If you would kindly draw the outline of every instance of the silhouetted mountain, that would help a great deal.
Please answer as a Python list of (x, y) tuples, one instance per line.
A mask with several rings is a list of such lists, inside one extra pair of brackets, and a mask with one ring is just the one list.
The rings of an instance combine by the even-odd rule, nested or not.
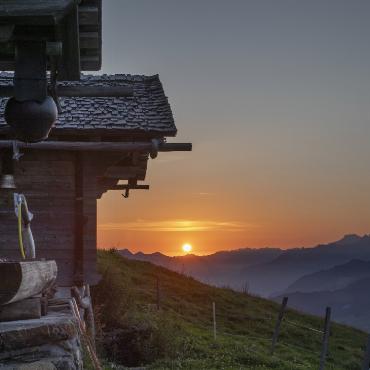
[[(289, 298), (288, 302), (288, 306), (310, 314), (319, 315), (323, 315), (325, 311), (325, 307), (330, 306), (332, 309), (332, 319), (338, 322), (353, 326), (370, 332), (370, 295), (367, 294), (370, 284), (370, 278), (366, 278), (357, 281), (340, 290), (332, 291), (327, 291), (304, 293), (299, 292), (287, 294)], [(275, 300), (280, 301), (282, 297), (276, 297)]]
[[(219, 286), (229, 286), (240, 291), (247, 285), (250, 292), (264, 296), (268, 296), (282, 292), (288, 287), (303, 276), (330, 269), (335, 266), (345, 264), (354, 259), (365, 261), (370, 261), (370, 237), (366, 235), (361, 237), (356, 235), (348, 235), (335, 242), (310, 248), (299, 248), (284, 250), (274, 248), (252, 249), (248, 248), (230, 251), (224, 251), (205, 256), (190, 255), (174, 257), (169, 257), (160, 253), (147, 254), (141, 253), (134, 254), (127, 250), (120, 250), (121, 254), (128, 258), (145, 261), (149, 261), (178, 272), (182, 272), (204, 282)], [(346, 283), (342, 280), (342, 287)], [(349, 279), (348, 283), (354, 280)]]
[(299, 292), (307, 292), (330, 291), (341, 289), (358, 280), (365, 278), (370, 277), (370, 262), (356, 259), (342, 265), (335, 266), (330, 269), (303, 276), (285, 289), (284, 293)]
[(331, 243), (311, 248), (304, 248), (290, 249), (283, 252), (275, 259), (267, 263), (245, 268), (242, 273), (241, 278), (248, 280), (251, 291), (264, 296), (268, 296), (278, 292), (282, 292), (292, 283), (303, 276), (309, 274), (334, 267), (334, 266), (346, 263), (353, 259), (358, 259), (366, 261), (370, 261), (370, 238), (367, 234), (362, 237), (355, 235), (347, 235), (341, 240)]
[(136, 253), (132, 253), (126, 249), (118, 252), (127, 258), (144, 261), (148, 261), (175, 271), (180, 272), (198, 279), (198, 280), (218, 286), (229, 286), (239, 290), (245, 287), (245, 279), (240, 278), (240, 271), (246, 267), (271, 261), (284, 251), (276, 248), (268, 248), (256, 249), (247, 248), (229, 251), (223, 251), (204, 256), (199, 256), (192, 254), (181, 256), (170, 257), (160, 253), (146, 254), (140, 252)]

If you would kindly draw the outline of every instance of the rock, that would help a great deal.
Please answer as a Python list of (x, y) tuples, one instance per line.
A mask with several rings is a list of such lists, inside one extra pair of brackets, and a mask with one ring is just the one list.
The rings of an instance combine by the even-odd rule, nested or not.
[(43, 370), (79, 370), (83, 369), (82, 348), (75, 320), (71, 314), (67, 313), (52, 312), (40, 319), (8, 322), (0, 323), (0, 370), (6, 369)]
[(46, 360), (41, 360), (43, 361), (37, 361), (32, 363), (24, 364), (17, 364), (1, 366), (0, 364), (0, 368), (2, 370), (30, 370), (55, 370), (57, 369), (54, 364), (50, 361)]

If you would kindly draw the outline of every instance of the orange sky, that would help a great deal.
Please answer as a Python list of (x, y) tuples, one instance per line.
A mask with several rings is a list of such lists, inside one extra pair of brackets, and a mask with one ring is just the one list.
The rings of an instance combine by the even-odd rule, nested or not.
[(193, 142), (194, 148), (192, 153), (161, 153), (158, 158), (149, 161), (147, 183), (151, 185), (151, 191), (133, 191), (129, 199), (124, 199), (118, 191), (105, 194), (98, 204), (98, 245), (102, 248), (116, 247), (145, 252), (161, 251), (171, 255), (181, 253), (181, 245), (186, 242), (193, 244), (194, 253), (203, 254), (222, 249), (269, 246), (307, 246), (338, 239), (347, 233), (367, 234), (370, 230), (370, 123), (369, 107), (370, 95), (370, 50), (368, 46), (370, 3), (355, 0), (339, 6), (337, 0), (313, 0), (308, 2), (276, 1), (213, 0), (177, 2), (167, 0), (124, 2), (120, 0), (103, 2), (103, 73), (159, 74), (173, 110), (179, 133), (174, 142)]

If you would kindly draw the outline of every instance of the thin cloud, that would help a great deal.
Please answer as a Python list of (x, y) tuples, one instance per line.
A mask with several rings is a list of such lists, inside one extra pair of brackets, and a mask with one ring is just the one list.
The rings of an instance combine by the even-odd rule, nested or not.
[(150, 232), (191, 232), (214, 231), (225, 231), (232, 232), (243, 231), (250, 228), (256, 227), (256, 225), (233, 221), (210, 221), (188, 220), (170, 220), (158, 221), (138, 220), (133, 222), (111, 223), (107, 223), (98, 225), (98, 229), (103, 231), (118, 230)]

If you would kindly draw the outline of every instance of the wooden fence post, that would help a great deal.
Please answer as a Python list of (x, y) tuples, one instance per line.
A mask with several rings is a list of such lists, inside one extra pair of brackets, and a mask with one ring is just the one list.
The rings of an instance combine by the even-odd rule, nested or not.
[(156, 297), (157, 309), (160, 310), (160, 295), (159, 282), (159, 278), (157, 274), (156, 281)]
[(320, 361), (319, 370), (324, 370), (326, 358), (327, 357), (328, 345), (329, 338), (330, 332), (330, 325), (331, 309), (330, 307), (326, 307), (326, 311), (324, 329), (322, 344), (322, 349), (320, 357)]
[(217, 337), (216, 330), (216, 306), (214, 301), (212, 305), (213, 307), (213, 330), (214, 340), (216, 340), (216, 335)]
[(369, 370), (370, 366), (370, 336), (369, 334), (367, 341), (364, 357), (363, 363), (362, 366), (362, 370)]
[(275, 349), (276, 344), (278, 340), (278, 338), (280, 331), (281, 323), (283, 319), (284, 315), (288, 300), (288, 297), (284, 297), (280, 308), (273, 335), (272, 339), (271, 350), (271, 354), (273, 354)]

